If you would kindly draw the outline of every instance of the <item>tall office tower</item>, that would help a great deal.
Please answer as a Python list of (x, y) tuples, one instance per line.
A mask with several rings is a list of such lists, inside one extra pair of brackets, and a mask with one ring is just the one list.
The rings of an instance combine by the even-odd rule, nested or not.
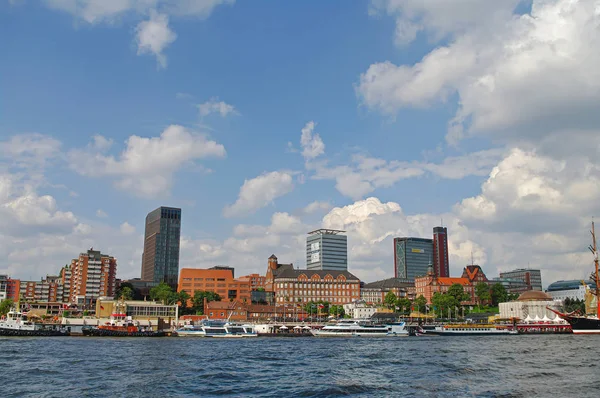
[(181, 220), (181, 208), (161, 207), (149, 213), (146, 218), (145, 227), (144, 250), (142, 256), (142, 266), (141, 279), (145, 281), (158, 284), (164, 282), (176, 289), (178, 280), (179, 266), (180, 240)]
[(426, 275), (432, 260), (433, 254), (433, 239), (409, 237), (402, 237), (400, 238), (394, 238), (394, 255), (395, 277), (401, 279), (405, 279), (414, 282), (415, 277)]
[(347, 236), (344, 235), (345, 231), (326, 229), (321, 229), (310, 232), (306, 242), (306, 261), (308, 270), (328, 270), (347, 271), (348, 267), (347, 260)]
[(437, 277), (449, 277), (449, 255), (448, 250), (447, 227), (433, 227), (433, 260), (434, 272)]

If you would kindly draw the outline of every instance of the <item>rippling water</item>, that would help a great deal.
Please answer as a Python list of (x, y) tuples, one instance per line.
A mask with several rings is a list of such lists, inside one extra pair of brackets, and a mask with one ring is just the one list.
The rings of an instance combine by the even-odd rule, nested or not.
[(484, 397), (600, 397), (600, 370), (597, 363), (600, 356), (600, 336), (557, 336), (424, 337), (368, 339), (356, 338), (263, 338), (243, 340), (232, 340), (181, 338), (0, 338), (2, 397), (103, 397), (107, 396), (146, 397), (185, 397), (226, 395), (272, 397), (294, 396), (307, 397), (345, 396)]

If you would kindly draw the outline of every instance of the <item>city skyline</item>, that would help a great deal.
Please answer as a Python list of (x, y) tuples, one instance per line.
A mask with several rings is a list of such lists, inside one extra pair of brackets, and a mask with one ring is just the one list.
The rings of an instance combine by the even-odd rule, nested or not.
[(2, 218), (0, 273), (29, 280), (56, 273), (73, 255), (93, 246), (119, 258), (119, 278), (139, 278), (144, 239), (144, 214), (166, 203), (184, 209), (186, 220), (181, 229), (180, 267), (206, 268), (220, 263), (235, 267), (240, 275), (263, 272), (264, 258), (272, 253), (303, 267), (306, 255), (306, 232), (322, 228), (347, 230), (349, 271), (367, 283), (393, 276), (392, 239), (403, 236), (428, 237), (441, 218), (448, 229), (449, 274), (455, 276), (473, 259), (491, 275), (529, 266), (544, 271), (544, 282), (586, 278), (592, 270), (588, 233), (591, 217), (600, 215), (600, 138), (596, 108), (600, 98), (596, 48), (599, 38), (591, 29), (599, 19), (591, 1), (505, 1), (483, 7), (464, 2), (447, 9), (429, 2), (374, 1), (315, 3), (279, 2), (262, 8), (251, 2), (217, 1), (174, 7), (170, 1), (126, 2), (113, 9), (88, 0), (72, 3), (49, 0), (42, 2), (13, 1), (0, 4), (0, 33), (12, 40), (1, 45), (7, 61), (0, 66), (3, 89), (0, 93), (0, 210)]

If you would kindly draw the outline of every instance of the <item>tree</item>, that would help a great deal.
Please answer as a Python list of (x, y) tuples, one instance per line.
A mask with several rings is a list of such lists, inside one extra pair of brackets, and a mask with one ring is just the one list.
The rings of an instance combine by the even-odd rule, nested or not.
[(150, 291), (150, 296), (152, 300), (157, 300), (161, 302), (166, 305), (171, 305), (177, 302), (178, 296), (168, 284), (162, 282), (157, 286), (153, 287)]
[(402, 297), (397, 299), (395, 305), (398, 309), (399, 312), (410, 312), (412, 304), (410, 300), (404, 297)]
[(435, 292), (432, 298), (432, 303), (434, 306), (434, 310), (442, 317), (447, 316), (449, 310), (453, 312), (459, 303), (455, 297), (447, 293), (441, 294), (443, 293)]
[(475, 293), (478, 299), (478, 303), (480, 307), (483, 302), (487, 302), (491, 300), (491, 298), (490, 289), (488, 284), (484, 282), (479, 282), (475, 287)]
[(415, 299), (413, 304), (418, 311), (422, 313), (426, 312), (427, 299), (422, 295), (420, 295)]
[(119, 296), (117, 296), (121, 299), (126, 300), (132, 300), (134, 296), (134, 292), (133, 289), (127, 286), (120, 288)]
[(496, 306), (502, 302), (507, 302), (508, 300), (508, 295), (506, 290), (504, 286), (500, 283), (497, 283), (492, 286), (491, 293), (492, 306)]
[(390, 291), (385, 295), (384, 300), (384, 304), (390, 309), (395, 309), (396, 302), (397, 300), (397, 296), (391, 291)]
[(194, 291), (194, 294), (192, 298), (192, 309), (195, 313), (199, 315), (203, 315), (204, 309), (204, 298), (206, 298), (207, 302), (214, 301), (221, 301), (221, 297), (217, 293), (210, 291), (202, 291), (196, 290), (198, 291)]
[(189, 307), (188, 309), (188, 302), (190, 301), (191, 297), (185, 290), (183, 290), (178, 293), (179, 310), (182, 315), (184, 315), (188, 313), (190, 309)]
[(127, 282), (122, 282), (119, 286), (115, 291), (114, 296), (115, 298), (119, 298), (121, 297), (121, 293), (123, 289), (128, 288), (133, 292), (131, 299), (139, 300), (143, 299), (142, 295), (140, 293), (131, 283)]
[(455, 283), (448, 288), (447, 294), (453, 297), (456, 301), (456, 306), (460, 305), (461, 302), (465, 301), (470, 299), (470, 295), (464, 291), (464, 289), (462, 285), (458, 283)]
[(14, 303), (12, 299), (5, 299), (0, 302), (0, 316), (5, 316), (10, 310), (13, 307)]

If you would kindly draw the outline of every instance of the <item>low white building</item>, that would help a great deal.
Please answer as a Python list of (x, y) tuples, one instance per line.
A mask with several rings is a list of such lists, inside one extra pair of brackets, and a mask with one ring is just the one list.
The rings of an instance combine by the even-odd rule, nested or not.
[(588, 290), (595, 289), (595, 283), (591, 281), (585, 282), (582, 280), (569, 280), (565, 281), (561, 280), (553, 283), (548, 286), (547, 293), (555, 300), (559, 300), (563, 301), (567, 298), (574, 300), (585, 300), (585, 295)]
[(367, 305), (364, 301), (356, 301), (352, 303), (342, 305), (346, 314), (354, 319), (365, 319), (370, 317), (377, 312), (377, 308), (375, 306)]
[(557, 316), (553, 312), (547, 309), (547, 307), (559, 310), (560, 309), (561, 301), (555, 300), (550, 296), (544, 292), (532, 290), (522, 293), (516, 301), (501, 303), (499, 305), (500, 318), (508, 319), (509, 318), (517, 318), (523, 320), (529, 317), (531, 319), (543, 319), (544, 317), (547, 319), (553, 319)]

